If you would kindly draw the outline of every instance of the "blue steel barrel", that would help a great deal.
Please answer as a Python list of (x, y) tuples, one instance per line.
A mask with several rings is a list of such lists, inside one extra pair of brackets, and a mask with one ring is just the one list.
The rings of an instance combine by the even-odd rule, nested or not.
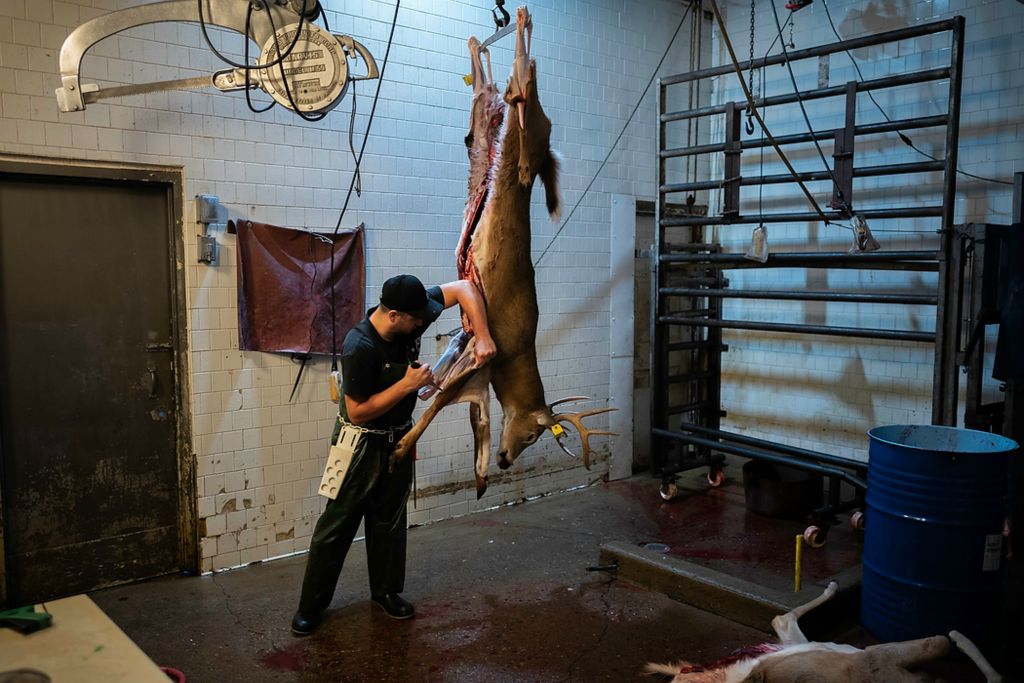
[(1018, 447), (1011, 439), (984, 432), (940, 426), (894, 426), (876, 427), (868, 432), (870, 439), (866, 503), (867, 514), (864, 539), (861, 615), (862, 625), (880, 641), (899, 641), (948, 633), (952, 628), (981, 641), (987, 638), (986, 628), (997, 607), (1008, 476), (1008, 455)]

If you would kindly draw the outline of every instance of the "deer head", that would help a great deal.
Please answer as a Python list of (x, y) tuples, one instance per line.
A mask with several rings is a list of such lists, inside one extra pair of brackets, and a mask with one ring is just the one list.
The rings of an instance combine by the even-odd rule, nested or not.
[(561, 399), (538, 409), (521, 410), (511, 402), (507, 405), (503, 404), (504, 416), (498, 460), (498, 467), (507, 470), (523, 450), (537, 442), (546, 429), (551, 429), (560, 448), (571, 457), (578, 457), (564, 444), (565, 432), (561, 425), (567, 425), (577, 432), (581, 440), (584, 464), (589, 470), (591, 449), (589, 443), (589, 437), (595, 435), (614, 436), (618, 434), (605, 430), (596, 430), (588, 428), (582, 423), (585, 418), (613, 411), (616, 408), (602, 408), (572, 413), (554, 413), (555, 406), (565, 403), (589, 400), (588, 398), (578, 396)]

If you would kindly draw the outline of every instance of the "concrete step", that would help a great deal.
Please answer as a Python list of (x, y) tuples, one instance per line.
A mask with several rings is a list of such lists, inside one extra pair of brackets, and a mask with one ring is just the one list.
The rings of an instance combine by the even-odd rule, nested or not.
[(805, 634), (818, 638), (827, 633), (841, 633), (857, 622), (862, 568), (858, 565), (819, 582), (803, 583), (800, 592), (785, 592), (759, 585), (750, 581), (633, 544), (622, 542), (610, 542), (601, 545), (599, 562), (603, 566), (614, 565), (617, 578), (653, 591), (660, 592), (673, 599), (751, 627), (771, 633), (771, 619), (819, 596), (832, 579), (839, 584), (839, 591), (832, 600), (805, 616), (800, 622)]

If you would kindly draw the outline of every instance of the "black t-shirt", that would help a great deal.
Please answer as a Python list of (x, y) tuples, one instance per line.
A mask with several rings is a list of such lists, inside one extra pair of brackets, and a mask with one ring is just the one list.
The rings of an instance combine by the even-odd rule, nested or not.
[[(387, 341), (380, 336), (369, 319), (376, 307), (368, 310), (365, 318), (348, 332), (343, 343), (342, 352), (343, 393), (361, 401), (384, 390), (404, 377), (409, 364), (419, 358), (421, 336), (436, 319), (423, 319), (423, 325), (412, 333)], [(380, 429), (402, 425), (409, 421), (416, 404), (416, 393), (412, 392), (384, 414), (373, 420), (366, 426)], [(444, 296), (439, 286), (426, 289), (428, 297), (443, 304)]]

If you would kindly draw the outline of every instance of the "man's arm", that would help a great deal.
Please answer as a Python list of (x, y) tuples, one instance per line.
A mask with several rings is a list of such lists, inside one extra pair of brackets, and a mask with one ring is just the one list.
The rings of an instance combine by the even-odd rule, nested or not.
[(386, 413), (409, 394), (430, 383), (433, 379), (430, 367), (425, 365), (416, 365), (408, 368), (404, 377), (396, 383), (364, 400), (360, 400), (347, 394), (344, 396), (349, 420), (355, 424), (364, 424)]
[(479, 292), (474, 284), (466, 280), (459, 280), (440, 285), (444, 297), (444, 307), (448, 308), (458, 303), (466, 315), (472, 328), (476, 341), (474, 353), (477, 366), (483, 365), (495, 355), (496, 347), (489, 330), (484, 302)]

